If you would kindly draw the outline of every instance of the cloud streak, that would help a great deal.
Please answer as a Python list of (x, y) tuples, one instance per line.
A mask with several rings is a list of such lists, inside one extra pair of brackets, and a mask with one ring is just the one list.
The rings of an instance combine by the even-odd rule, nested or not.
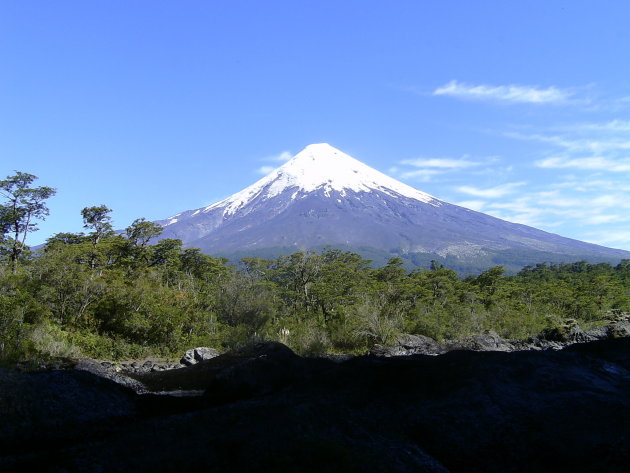
[(468, 155), (465, 155), (460, 158), (421, 158), (405, 159), (397, 162), (400, 166), (390, 168), (390, 172), (397, 175), (402, 179), (411, 179), (423, 182), (430, 182), (434, 177), (439, 175), (448, 180), (448, 176), (457, 175), (462, 171), (481, 166), (497, 160), (499, 158), (493, 157), (484, 158), (480, 161), (468, 159)]
[(442, 172), (434, 169), (417, 169), (419, 170), (408, 171), (401, 173), (400, 176), (403, 179), (414, 179), (418, 180), (422, 182), (429, 182), (434, 175), (442, 174)]
[(461, 201), (456, 203), (456, 205), (477, 211), (482, 211), (487, 204), (487, 202), (479, 200), (468, 200), (466, 201)]
[[(262, 161), (279, 163), (283, 163), (288, 161), (294, 156), (290, 151), (284, 151), (279, 154), (265, 157), (261, 159)], [(254, 171), (259, 174), (266, 175), (273, 171), (277, 166), (268, 165), (264, 165), (260, 167)]]
[(525, 185), (525, 182), (515, 182), (513, 183), (508, 183), (489, 188), (482, 189), (471, 186), (459, 186), (457, 189), (458, 192), (478, 197), (487, 198), (498, 198), (515, 192), (516, 188)]
[(569, 130), (573, 130), (582, 131), (580, 130), (589, 131), (617, 132), (630, 131), (630, 121), (622, 120), (615, 119), (604, 123), (591, 123), (579, 124), (569, 128)]
[(269, 156), (263, 159), (265, 161), (282, 162), (286, 162), (292, 158), (293, 156), (291, 152), (289, 151), (284, 151), (276, 155), (270, 156)]
[(467, 168), (480, 165), (482, 163), (461, 159), (435, 158), (419, 158), (417, 159), (410, 159), (401, 161), (401, 164), (409, 165), (420, 168), (432, 168), (455, 169)]
[(614, 172), (630, 172), (630, 160), (621, 160), (617, 161), (603, 157), (594, 156), (596, 157), (571, 158), (559, 157), (552, 157), (537, 161), (535, 164), (541, 168), (552, 168), (563, 169), (570, 168), (584, 170), (592, 170)]
[[(480, 200), (460, 201), (458, 205), (477, 210), (502, 219), (535, 227), (551, 230), (573, 222), (578, 222), (582, 225), (595, 227), (605, 225), (614, 232), (614, 225), (622, 229), (630, 222), (630, 213), (625, 209), (630, 209), (630, 203), (624, 193), (597, 194), (589, 193), (581, 193), (581, 198), (575, 194), (565, 195), (561, 188), (523, 194), (516, 192), (508, 198), (495, 198), (500, 193), (502, 185), (491, 189), (471, 189), (476, 195), (485, 194), (486, 200)], [(593, 239), (596, 243), (609, 244), (614, 240), (605, 238), (603, 232), (601, 237)], [(467, 188), (463, 191), (472, 191)]]
[(619, 230), (613, 231), (608, 230), (601, 232), (591, 232), (589, 240), (594, 243), (614, 247), (623, 247), (627, 248), (627, 244), (630, 240), (630, 231), (624, 230)]
[(255, 171), (259, 174), (266, 175), (273, 171), (275, 169), (277, 169), (273, 166), (262, 166)]
[[(616, 112), (596, 98), (578, 96), (578, 89), (516, 85), (470, 84), (452, 81), (432, 91), (434, 96), (447, 96), (452, 98), (509, 104), (555, 104), (578, 105), (570, 110), (556, 107), (551, 115), (548, 109), (531, 110), (513, 123), (501, 122), (479, 130), (483, 132), (522, 141), (521, 145), (512, 148), (498, 149), (502, 156), (498, 164), (491, 166), (483, 159), (474, 159), (464, 155), (458, 160), (409, 159), (399, 164), (410, 167), (441, 172), (434, 179), (437, 190), (430, 190), (435, 195), (445, 194), (445, 200), (510, 221), (524, 224), (580, 239), (630, 249), (630, 234), (627, 230), (630, 220), (630, 120), (627, 115), (611, 115)], [(510, 163), (509, 172), (499, 163)], [(466, 162), (482, 165), (474, 167)], [(579, 112), (588, 113), (576, 117)]]
[(587, 138), (559, 136), (557, 135), (550, 135), (532, 134), (528, 135), (520, 133), (508, 132), (503, 134), (503, 136), (510, 138), (528, 141), (535, 141), (554, 145), (573, 153), (584, 152), (598, 153), (630, 150), (630, 141), (625, 137), (614, 137), (603, 139), (599, 139), (592, 136)]
[(565, 103), (569, 101), (573, 95), (571, 91), (564, 89), (560, 89), (552, 86), (544, 89), (531, 86), (513, 85), (491, 86), (493, 85), (473, 85), (462, 83), (454, 80), (436, 89), (432, 94), (437, 96), (444, 95), (458, 98), (513, 103), (548, 104), (554, 104)]

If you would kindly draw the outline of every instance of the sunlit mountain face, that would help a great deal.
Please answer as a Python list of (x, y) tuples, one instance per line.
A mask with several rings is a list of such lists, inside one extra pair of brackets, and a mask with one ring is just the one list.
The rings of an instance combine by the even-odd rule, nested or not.
[(328, 144), (311, 144), (286, 163), (252, 185), (219, 202), (203, 208), (185, 211), (157, 223), (164, 226), (163, 238), (179, 238), (188, 247), (197, 247), (209, 254), (251, 256), (321, 248), (327, 246), (353, 250), (381, 257), (401, 256), (418, 266), (432, 259), (442, 260), (457, 266), (478, 268), (499, 264), (514, 268), (543, 261), (570, 262), (582, 259), (611, 262), (630, 257), (630, 252), (608, 248), (563, 237), (523, 225), (513, 223), (445, 202), (383, 174)]

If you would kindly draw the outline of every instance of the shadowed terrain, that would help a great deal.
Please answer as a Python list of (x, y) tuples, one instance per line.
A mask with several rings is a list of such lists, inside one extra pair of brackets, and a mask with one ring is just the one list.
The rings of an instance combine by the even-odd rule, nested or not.
[(554, 471), (625, 471), (630, 461), (630, 337), (574, 345), (558, 351), (482, 352), (456, 350), (437, 356), (420, 355), (386, 358), (367, 356), (343, 360), (301, 358), (279, 343), (256, 344), (182, 369), (133, 375), (144, 387), (128, 380), (127, 387), (87, 371), (72, 370), (25, 373), (1, 371), (3, 425), (0, 434), (0, 468), (4, 471), (24, 471), (28, 466), (39, 471), (271, 471), (485, 472)]

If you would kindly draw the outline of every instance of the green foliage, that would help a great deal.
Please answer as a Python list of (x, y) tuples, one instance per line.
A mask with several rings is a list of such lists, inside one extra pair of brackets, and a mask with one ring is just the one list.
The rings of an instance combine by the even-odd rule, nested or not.
[[(569, 318), (585, 326), (600, 324), (612, 312), (630, 312), (630, 259), (613, 266), (605, 263), (540, 264), (524, 267), (516, 275), (507, 275), (503, 266), (492, 266), (479, 275), (462, 278), (442, 260), (427, 261), (426, 268), (407, 272), (403, 258), (390, 258), (377, 268), (356, 252), (327, 248), (265, 258), (246, 257), (239, 266), (230, 266), (225, 259), (206, 255), (194, 248), (183, 248), (181, 240), (167, 238), (151, 244), (161, 232), (159, 225), (137, 218), (121, 236), (112, 232), (110, 210), (105, 205), (84, 208), (81, 214), (88, 234), (59, 233), (49, 239), (41, 252), (25, 260), (26, 250), (6, 233), (17, 231), (22, 242), (34, 219), (48, 214), (43, 201), (55, 192), (49, 188), (29, 188), (35, 177), (20, 173), (0, 183), (4, 198), (14, 198), (15, 209), (7, 204), (0, 205), (0, 227), (3, 233), (5, 265), (0, 265), (0, 360), (86, 356), (101, 358), (132, 358), (150, 355), (171, 356), (193, 346), (238, 347), (259, 340), (278, 340), (304, 356), (332, 352), (363, 353), (373, 345), (391, 343), (402, 333), (423, 334), (440, 340), (460, 338), (492, 329), (504, 337), (521, 339), (563, 326)], [(15, 250), (25, 263), (16, 271)]]
[(113, 232), (112, 224), (111, 223), (112, 219), (110, 215), (111, 211), (106, 205), (100, 205), (102, 206), (84, 207), (81, 212), (83, 218), (84, 228), (93, 230), (91, 237), (95, 245), (105, 236)]
[(318, 356), (330, 351), (332, 347), (327, 330), (312, 320), (290, 324), (290, 321), (286, 324), (279, 328), (277, 332), (268, 338), (274, 339), (287, 345), (298, 354), (304, 356)]
[(161, 226), (142, 218), (135, 220), (126, 230), (126, 234), (129, 241), (133, 246), (145, 247), (150, 240), (159, 236), (163, 230)]
[(135, 357), (151, 354), (174, 355), (191, 346), (208, 345), (232, 349), (259, 340), (278, 340), (304, 355), (338, 352), (362, 353), (373, 345), (392, 343), (400, 333), (423, 334), (440, 340), (460, 338), (490, 329), (507, 338), (526, 338), (564, 324), (569, 318), (586, 325), (598, 324), (612, 311), (630, 311), (630, 266), (626, 260), (616, 266), (581, 262), (570, 264), (542, 264), (524, 268), (515, 276), (506, 276), (503, 267), (492, 267), (479, 275), (460, 279), (454, 271), (435, 262), (430, 270), (406, 271), (399, 257), (376, 269), (356, 253), (327, 248), (319, 252), (300, 252), (274, 259), (245, 258), (239, 268), (228, 266), (225, 260), (202, 254), (198, 249), (183, 249), (180, 240), (165, 239), (151, 245), (146, 237), (127, 238), (109, 233), (101, 236), (96, 246), (93, 237), (61, 233), (50, 239), (37, 258), (17, 275), (5, 269), (0, 272), (0, 346), (4, 360), (24, 356), (48, 357), (81, 355), (106, 358)]
[(37, 176), (23, 172), (17, 171), (15, 175), (9, 176), (4, 180), (0, 180), (0, 196), (6, 200), (0, 204), (0, 246), (5, 249), (0, 254), (7, 255), (11, 263), (13, 273), (17, 272), (19, 259), (28, 248), (25, 243), (28, 233), (37, 230), (36, 220), (43, 220), (50, 213), (45, 201), (56, 194), (56, 190), (49, 187), (31, 187)]
[(46, 321), (38, 325), (32, 327), (28, 336), (34, 350), (37, 354), (38, 358), (77, 358), (81, 353), (80, 349), (71, 342), (69, 334), (63, 331), (58, 325), (54, 324), (49, 321)]
[(352, 313), (356, 326), (356, 336), (366, 339), (368, 345), (375, 344), (387, 344), (393, 342), (396, 336), (400, 333), (403, 323), (402, 314), (389, 304), (387, 302), (385, 296), (374, 298), (365, 298), (361, 303), (354, 307)]
[(83, 330), (85, 331), (71, 332), (68, 335), (68, 341), (78, 348), (83, 356), (99, 359), (115, 360), (128, 359), (137, 359), (146, 357), (150, 355), (169, 356), (173, 353), (164, 347), (149, 346), (133, 343), (121, 336), (114, 336), (106, 334), (101, 334)]

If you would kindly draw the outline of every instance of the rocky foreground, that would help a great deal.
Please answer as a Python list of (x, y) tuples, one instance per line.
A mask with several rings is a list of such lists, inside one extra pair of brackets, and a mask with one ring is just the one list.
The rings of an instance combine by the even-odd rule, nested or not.
[(260, 343), (179, 369), (116, 374), (97, 363), (84, 362), (78, 369), (31, 372), (0, 370), (0, 471), (100, 472), (119, 471), (149, 472), (202, 471), (233, 472), (434, 472), (627, 472), (630, 464), (630, 337), (574, 344), (561, 350), (481, 351), (454, 349), (441, 355), (371, 356), (348, 358), (301, 358), (279, 343)]

